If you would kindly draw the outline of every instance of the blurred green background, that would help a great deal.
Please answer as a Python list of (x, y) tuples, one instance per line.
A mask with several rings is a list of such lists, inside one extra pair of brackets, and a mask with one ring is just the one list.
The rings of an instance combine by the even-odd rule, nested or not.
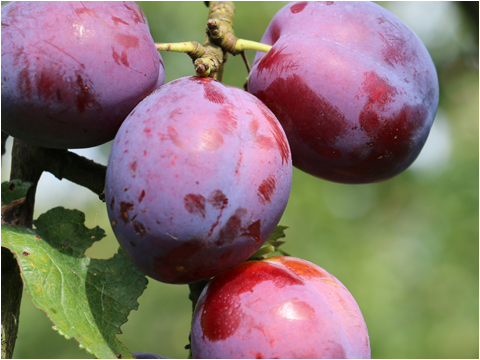
[[(369, 330), (373, 358), (479, 358), (479, 268), (478, 204), (479, 148), (478, 2), (388, 2), (380, 3), (407, 23), (426, 44), (437, 67), (440, 83), (440, 106), (431, 134), (421, 155), (406, 172), (387, 182), (368, 185), (345, 185), (326, 182), (295, 170), (290, 200), (280, 224), (289, 225), (284, 251), (322, 266), (343, 282), (356, 299), (363, 313)], [(191, 313), (188, 286), (162, 284), (150, 279), (146, 292), (139, 298), (139, 311), (133, 311), (118, 338), (132, 351), (153, 352), (170, 358), (186, 358)], [(99, 226), (106, 230), (108, 237), (93, 246), (86, 254), (98, 258), (110, 258), (118, 246), (111, 230), (104, 204), (91, 192), (65, 180), (60, 181), (45, 172), (38, 187), (35, 217), (56, 205), (86, 211), (88, 227)], [(15, 358), (93, 358), (73, 340), (66, 340), (52, 329), (52, 324), (43, 313), (35, 309), (24, 293)], [(208, 11), (203, 2), (139, 2), (147, 16), (154, 40), (160, 42), (203, 41)], [(285, 2), (236, 2), (235, 32), (238, 37), (259, 41), (271, 18)], [(187, 54), (162, 53), (166, 68), (167, 81), (193, 74), (193, 66)], [(224, 82), (239, 87), (243, 87), (247, 74), (242, 58), (229, 56)], [(107, 164), (110, 143), (100, 147), (75, 151), (100, 163)], [(9, 151), (2, 159), (2, 182), (9, 177)], [(251, 51), (247, 55), (251, 63), (255, 54)], [(10, 138), (6, 149), (12, 147)]]

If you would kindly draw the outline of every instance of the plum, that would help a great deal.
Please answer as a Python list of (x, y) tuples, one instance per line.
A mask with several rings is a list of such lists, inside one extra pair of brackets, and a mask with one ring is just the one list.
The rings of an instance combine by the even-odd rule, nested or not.
[(402, 172), (416, 159), (427, 138), (435, 116), (439, 99), (439, 87), (435, 66), (427, 50), (419, 38), (398, 18), (379, 5), (369, 2), (296, 2), (286, 5), (274, 16), (261, 41), (274, 47), (267, 53), (257, 52), (249, 78), (248, 89), (271, 109), (283, 126), (291, 146), (293, 165), (310, 174), (327, 180), (344, 183), (368, 183), (386, 180)]
[(160, 355), (154, 353), (140, 352), (135, 352), (131, 354), (137, 359), (166, 359), (166, 358)]
[(145, 15), (135, 2), (117, 2), (39, 1), (29, 2), (19, 1), (2, 6), (2, 80), (2, 130), (12, 136), (38, 146), (53, 148), (84, 148), (102, 144), (113, 139), (120, 125), (136, 104), (157, 87), (164, 83), (165, 75), (162, 59), (155, 47)]
[(141, 101), (125, 120), (114, 139), (107, 170), (105, 191), (108, 214), (116, 237), (134, 264), (147, 275), (159, 281), (178, 284), (195, 282), (212, 276), (245, 260), (262, 246), (277, 225), (288, 202), (292, 178), (291, 154), (286, 136), (277, 119), (263, 103), (246, 91), (225, 85), (211, 78), (185, 77), (166, 84)]
[(192, 356), (196, 358), (370, 358), (370, 346), (367, 328), (361, 312), (354, 298), (341, 282), (322, 268), (308, 261), (292, 257), (277, 256), (258, 261), (247, 261), (214, 277), (202, 291), (193, 313), (191, 340)]

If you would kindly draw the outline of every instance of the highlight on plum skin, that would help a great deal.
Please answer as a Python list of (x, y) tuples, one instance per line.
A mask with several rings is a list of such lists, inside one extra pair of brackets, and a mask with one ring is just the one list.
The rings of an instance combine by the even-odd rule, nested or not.
[(162, 59), (151, 36), (146, 18), (141, 8), (134, 2), (100, 2), (56, 1), (25, 2), (19, 1), (2, 5), (2, 130), (14, 137), (38, 146), (53, 148), (84, 148), (102, 144), (113, 139), (122, 122), (140, 100), (164, 83), (165, 75)]
[(193, 314), (191, 340), (192, 358), (370, 358), (370, 346), (367, 328), (361, 312), (354, 298), (341, 282), (319, 266), (302, 259), (280, 256), (258, 261), (247, 261), (216, 276), (207, 285), (200, 296)]
[(327, 180), (344, 183), (367, 183), (387, 180), (404, 171), (417, 157), (426, 141), (436, 113), (439, 97), (439, 87), (435, 66), (427, 50), (419, 38), (397, 17), (380, 6), (370, 2), (294, 2), (285, 6), (274, 16), (261, 41), (274, 46), (268, 53), (258, 52), (249, 79), (249, 91), (265, 103), (277, 117), (284, 128), (290, 143), (294, 166), (310, 174)]
[(132, 111), (120, 128), (113, 142), (106, 178), (106, 204), (113, 230), (119, 242), (135, 265), (148, 276), (166, 283), (189, 283), (209, 278), (226, 269), (244, 261), (260, 248), (276, 227), (288, 202), (292, 178), (291, 154), (285, 133), (271, 111), (254, 96), (243, 90), (225, 85), (210, 78), (186, 77), (167, 83), (147, 97)]

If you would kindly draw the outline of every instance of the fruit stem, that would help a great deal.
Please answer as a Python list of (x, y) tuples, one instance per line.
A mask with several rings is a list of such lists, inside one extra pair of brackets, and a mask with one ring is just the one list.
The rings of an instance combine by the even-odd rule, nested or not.
[(184, 53), (186, 53), (194, 60), (204, 55), (205, 53), (205, 49), (202, 45), (194, 41), (189, 42), (173, 43), (154, 43), (158, 51), (170, 51)]
[(268, 245), (261, 248), (251, 256), (248, 260), (256, 260), (265, 258), (268, 254), (275, 252), (275, 247), (271, 245)]
[(233, 54), (235, 55), (241, 53), (245, 50), (253, 50), (267, 52), (273, 47), (270, 45), (265, 44), (248, 40), (241, 39), (237, 39), (237, 40), (234, 47)]
[[(155, 43), (157, 50), (162, 51), (170, 51), (183, 53), (187, 53), (192, 59), (195, 67), (196, 75), (202, 77), (211, 77), (221, 82), (228, 54), (236, 55), (241, 54), (245, 61), (244, 50), (253, 50), (267, 52), (271, 49), (270, 45), (243, 39), (239, 39), (234, 35), (233, 24), (235, 9), (233, 2), (229, 1), (210, 1), (208, 5), (209, 7), (209, 14), (206, 29), (206, 36), (203, 45), (195, 41), (176, 43)], [(250, 71), (247, 61), (246, 63), (248, 73)]]

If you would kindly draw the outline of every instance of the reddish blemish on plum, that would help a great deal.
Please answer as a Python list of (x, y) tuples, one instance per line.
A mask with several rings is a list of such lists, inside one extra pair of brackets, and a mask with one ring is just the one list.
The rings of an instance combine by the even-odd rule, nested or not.
[(177, 109), (172, 110), (169, 115), (169, 118), (174, 119), (176, 117), (180, 117), (183, 113), (183, 109), (179, 108), (175, 108)]
[(379, 34), (383, 41), (385, 45), (382, 51), (383, 56), (383, 60), (389, 65), (395, 68), (395, 64), (400, 64), (403, 66), (405, 66), (409, 60), (409, 56), (406, 56), (405, 51), (406, 45), (406, 41), (400, 37), (395, 37), (391, 36), (387, 39), (383, 34), (379, 32)]
[(112, 56), (117, 65), (121, 65), (122, 64), (127, 67), (129, 66), (129, 64), (127, 54), (125, 50), (123, 50), (121, 54), (118, 54), (112, 46)]
[(274, 144), (273, 140), (269, 137), (259, 134), (258, 135), (258, 131), (260, 127), (258, 120), (255, 117), (249, 124), (249, 129), (252, 135), (253, 139), (259, 146), (263, 148), (268, 149), (273, 148)]
[[(257, 261), (248, 261), (237, 266), (224, 273), (217, 275), (212, 282), (209, 283), (204, 298), (207, 299), (203, 305), (203, 309), (200, 320), (201, 325), (203, 332), (203, 336), (207, 338), (211, 341), (223, 340), (231, 336), (237, 329), (245, 317), (240, 308), (240, 294), (253, 291), (253, 287), (261, 286), (262, 282), (271, 281), (278, 288), (291, 285), (299, 285), (304, 283), (301, 280), (278, 267)], [(221, 309), (229, 317), (222, 317), (216, 316), (217, 312), (216, 309)]]
[[(263, 135), (259, 135), (255, 138), (255, 142), (262, 148), (267, 149), (271, 149), (273, 146), (274, 148), (274, 143), (272, 139), (269, 137)], [(282, 161), (285, 161), (285, 157), (283, 155), (282, 157)], [(284, 152), (281, 153), (284, 154)]]
[(120, 205), (120, 209), (119, 218), (126, 224), (129, 220), (128, 210), (129, 211), (130, 211), (134, 208), (134, 204), (133, 203), (121, 202)]
[(140, 238), (146, 235), (147, 231), (144, 225), (141, 223), (137, 221), (132, 221), (132, 225), (136, 234), (138, 238)]
[(115, 197), (112, 197), (111, 201), (110, 202), (110, 209), (113, 210), (114, 208), (115, 201)]
[(201, 254), (205, 246), (203, 239), (193, 238), (188, 241), (181, 243), (163, 256), (155, 256), (153, 259), (153, 264), (154, 272), (161, 274), (162, 278), (167, 282), (173, 282), (177, 283), (179, 280), (184, 280), (186, 283), (191, 282), (191, 278), (195, 278), (199, 274), (204, 275), (204, 263), (196, 258), (196, 255)]
[(85, 15), (88, 16), (96, 17), (97, 16), (96, 12), (92, 9), (86, 8), (84, 4), (82, 2), (82, 6), (84, 7), (74, 9), (75, 13), (79, 16)]
[(263, 107), (260, 107), (260, 110), (270, 124), (270, 129), (274, 138), (277, 143), (278, 150), (282, 158), (282, 164), (287, 163), (290, 158), (290, 147), (286, 138), (276, 118), (272, 117), (272, 115), (267, 112)]
[(227, 207), (228, 203), (228, 199), (225, 195), (221, 190), (214, 190), (209, 196), (207, 200), (212, 206), (215, 209), (219, 209), (220, 211), (215, 222), (213, 223), (207, 236), (211, 236), (214, 230), (218, 225), (223, 214), (223, 210)]
[(137, 36), (126, 34), (117, 34), (115, 37), (116, 42), (120, 45), (127, 49), (132, 48), (136, 49), (139, 48), (140, 44), (139, 38)]
[(276, 182), (275, 177), (274, 175), (270, 175), (265, 179), (263, 180), (258, 189), (257, 194), (259, 199), (261, 203), (265, 204), (266, 202), (271, 203), (271, 199), (274, 192), (275, 192), (276, 186)]
[(287, 140), (276, 118), (275, 118), (262, 107), (259, 107), (262, 113), (268, 121), (270, 125), (270, 129), (273, 136), (275, 140), (282, 159), (282, 164), (288, 163), (290, 156), (290, 148)]
[[(413, 148), (416, 144), (413, 140), (424, 126), (423, 122), (426, 117), (426, 109), (423, 105), (411, 106), (404, 106), (398, 113), (389, 118), (380, 118), (377, 111), (368, 104), (361, 111), (359, 121), (362, 127), (371, 140), (364, 144), (364, 148), (368, 148), (368, 154), (356, 167), (352, 169), (352, 173), (365, 179), (371, 179), (372, 181), (380, 176), (394, 172), (398, 164), (402, 164), (411, 153)], [(366, 151), (359, 151), (352, 153), (351, 158), (357, 153), (361, 154)]]
[(120, 59), (121, 62), (124, 66), (129, 67), (129, 63), (127, 54), (125, 50), (123, 50), (121, 54)]
[(256, 137), (260, 126), (259, 127), (259, 123), (257, 119), (253, 119), (249, 124), (249, 129), (254, 137)]
[(209, 196), (207, 201), (216, 209), (221, 209), (225, 208), (228, 204), (228, 199), (224, 193), (220, 190), (214, 190)]
[(300, 12), (304, 10), (304, 9), (308, 4), (308, 2), (304, 1), (303, 2), (299, 2), (290, 7), (290, 11), (295, 14)]
[(51, 78), (47, 75), (45, 71), (41, 71), (40, 73), (40, 77), (37, 82), (37, 85), (38, 97), (48, 99), (54, 93), (54, 89), (51, 89), (56, 86), (56, 81)]
[(274, 257), (270, 259), (267, 259), (267, 261), (272, 261), (272, 262), (276, 261), (281, 263), (287, 268), (296, 274), (303, 278), (329, 278), (331, 277), (327, 272), (320, 268), (311, 266), (303, 261), (299, 261), (295, 258), (288, 257), (284, 257), (278, 256), (280, 257)]
[(393, 101), (394, 96), (398, 93), (396, 88), (392, 86), (384, 79), (380, 77), (374, 72), (368, 72), (364, 74), (364, 81), (362, 82), (363, 90), (362, 95), (367, 97), (367, 103), (364, 107), (372, 107), (374, 106), (380, 110), (384, 110), (387, 105)]
[[(295, 61), (295, 57), (288, 53), (284, 55), (283, 51), (285, 50), (286, 46), (282, 47), (274, 46), (262, 59), (258, 65), (257, 69), (259, 73), (266, 71), (269, 73), (279, 73), (283, 72), (287, 70), (294, 71), (299, 68), (299, 64)], [(290, 95), (292, 95), (291, 92), (290, 90)]]
[(31, 79), (30, 81), (29, 71), (27, 67), (26, 67), (19, 72), (18, 81), (18, 86), (22, 94), (27, 97), (30, 97), (30, 93), (32, 88)]
[(213, 81), (208, 81), (203, 83), (204, 87), (204, 97), (211, 102), (218, 104), (223, 104), (228, 103), (228, 99), (226, 95), (222, 93), (222, 91), (218, 88), (217, 84), (214, 84)]
[(184, 198), (184, 206), (187, 211), (192, 214), (196, 214), (202, 216), (204, 219), (206, 214), (205, 207), (206, 201), (204, 197), (200, 194), (187, 194)]
[(203, 332), (203, 337), (205, 337), (212, 341), (216, 341), (223, 340), (231, 336), (237, 329), (240, 325), (241, 321), (244, 316), (240, 309), (239, 305), (232, 304), (228, 302), (228, 295), (220, 299), (214, 299), (217, 301), (211, 301), (206, 303), (204, 309), (205, 309), (204, 313), (211, 309), (220, 308), (225, 309), (225, 311), (234, 316), (228, 316), (228, 320), (224, 319), (220, 320), (220, 318), (215, 316), (201, 316), (201, 325)]
[(146, 20), (144, 14), (140, 14), (134, 9), (133, 9), (124, 2), (123, 5), (127, 8), (130, 13), (132, 17), (132, 18), (136, 24), (139, 23), (146, 23)]
[(144, 198), (146, 193), (145, 194), (145, 190), (142, 190), (142, 191), (138, 199), (138, 202), (141, 203)]
[(132, 178), (135, 178), (136, 177), (137, 163), (138, 162), (134, 161), (130, 164), (130, 169)]
[(183, 144), (177, 131), (176, 130), (176, 129), (169, 125), (167, 128), (167, 132), (169, 137), (173, 143), (177, 146), (181, 148), (183, 147)]
[(115, 26), (118, 26), (120, 24), (129, 25), (128, 23), (121, 19), (117, 17), (112, 15), (111, 18), (113, 21)]
[(242, 236), (248, 236), (252, 238), (256, 243), (260, 243), (262, 242), (261, 233), (261, 220), (257, 220), (249, 226), (247, 227), (247, 231), (242, 233)]
[(234, 214), (230, 216), (226, 223), (220, 230), (218, 238), (215, 242), (216, 245), (220, 245), (229, 244), (233, 242), (241, 230), (242, 228), (242, 219), (247, 213), (247, 209), (240, 207), (236, 209)]
[(93, 91), (91, 84), (87, 83), (87, 80), (84, 80), (81, 75), (77, 75), (76, 80), (77, 86), (78, 86), (75, 99), (77, 108), (80, 113), (83, 113), (87, 108), (94, 107), (97, 111), (102, 112), (101, 107), (99, 103), (97, 103), (97, 95)]
[[(264, 91), (257, 92), (256, 96), (265, 103), (281, 122), (287, 134), (295, 134), (295, 138), (289, 139), (294, 142), (301, 138), (304, 145), (313, 150), (324, 158), (337, 159), (341, 157), (341, 153), (336, 147), (336, 143), (337, 139), (348, 131), (349, 124), (342, 112), (322, 96), (315, 93), (305, 82), (299, 75), (292, 75), (286, 79), (278, 78)], [(291, 96), (291, 88), (297, 89), (302, 96)], [(292, 146), (292, 155), (295, 166), (297, 155), (295, 151), (296, 147)], [(283, 99), (281, 105), (272, 99)], [(316, 119), (316, 125), (311, 124)], [(298, 154), (300, 158), (302, 154)]]
[(220, 124), (219, 129), (221, 132), (229, 134), (233, 133), (238, 127), (238, 109), (237, 109), (229, 104), (225, 104), (227, 105), (222, 106), (221, 110), (216, 113), (216, 116)]
[(416, 106), (403, 106), (399, 113), (386, 119), (381, 116), (387, 104), (391, 103), (397, 92), (396, 88), (388, 84), (384, 79), (380, 78), (377, 74), (371, 72), (365, 74), (365, 79), (362, 85), (368, 100), (360, 113), (359, 120), (361, 127), (371, 140), (365, 146), (369, 146), (368, 156), (362, 162), (357, 172), (366, 177), (374, 177), (384, 172), (388, 173), (394, 170), (397, 165), (403, 163), (411, 153), (414, 143), (408, 140), (415, 138), (420, 130), (424, 126), (425, 112), (427, 111), (424, 106), (420, 105)]

